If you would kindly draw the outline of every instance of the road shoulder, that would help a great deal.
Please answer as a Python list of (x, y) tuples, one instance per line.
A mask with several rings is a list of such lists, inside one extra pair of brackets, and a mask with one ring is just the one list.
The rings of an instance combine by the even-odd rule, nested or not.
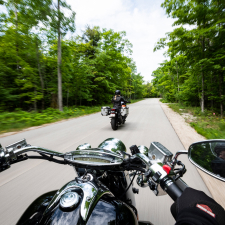
[[(205, 137), (202, 136), (195, 131), (189, 124), (185, 122), (185, 120), (182, 116), (175, 112), (170, 108), (169, 108), (167, 104), (159, 101), (160, 104), (165, 114), (170, 122), (181, 142), (187, 151), (189, 147), (193, 142), (194, 142), (206, 140)], [(197, 169), (202, 178), (210, 192), (215, 200), (225, 208), (225, 196), (224, 191), (220, 191), (225, 189), (225, 182), (220, 181), (212, 177)]]

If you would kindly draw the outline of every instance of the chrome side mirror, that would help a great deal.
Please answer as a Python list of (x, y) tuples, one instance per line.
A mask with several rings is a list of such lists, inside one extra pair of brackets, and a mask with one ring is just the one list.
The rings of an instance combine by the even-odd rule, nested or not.
[(198, 142), (194, 143), (189, 147), (188, 154), (189, 160), (197, 167), (206, 173), (222, 181), (225, 181), (225, 140), (208, 140), (206, 141)]

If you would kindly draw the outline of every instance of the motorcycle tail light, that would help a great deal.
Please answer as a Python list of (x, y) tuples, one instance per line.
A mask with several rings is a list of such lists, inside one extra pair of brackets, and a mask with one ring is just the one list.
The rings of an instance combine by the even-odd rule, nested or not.
[(115, 109), (111, 109), (111, 111), (115, 111)]

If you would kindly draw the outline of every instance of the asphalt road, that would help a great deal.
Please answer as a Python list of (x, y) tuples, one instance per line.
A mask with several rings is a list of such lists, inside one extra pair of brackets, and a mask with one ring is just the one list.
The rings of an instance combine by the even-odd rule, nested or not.
[[(90, 143), (92, 147), (97, 147), (101, 142), (107, 138), (113, 137), (121, 139), (128, 149), (132, 144), (150, 146), (151, 141), (158, 141), (166, 147), (173, 153), (184, 148), (174, 130), (163, 111), (157, 99), (147, 99), (134, 104), (129, 105), (130, 111), (126, 124), (119, 127), (117, 131), (112, 131), (110, 123), (110, 118), (102, 116), (98, 113), (54, 124), (33, 130), (20, 133), (6, 137), (0, 139), (1, 146), (6, 146), (19, 140), (25, 138), (29, 144), (40, 146), (57, 151), (64, 152), (75, 150), (79, 144)], [(72, 167), (63, 165), (56, 164), (46, 161), (31, 159), (12, 165), (10, 169), (0, 173), (0, 225), (12, 225), (16, 223), (24, 211), (32, 201), (42, 194), (49, 191), (58, 189), (66, 183), (74, 178), (75, 173)], [(149, 188), (139, 188), (139, 194), (135, 195), (136, 199), (136, 206), (138, 210), (140, 220), (151, 221), (154, 225), (174, 224), (175, 222), (170, 213), (170, 207), (173, 202), (169, 196), (163, 196), (157, 197), (151, 192)], [(210, 195), (208, 190), (195, 168), (188, 160), (186, 155), (179, 157), (186, 166), (187, 171), (183, 179), (189, 186), (203, 191)]]

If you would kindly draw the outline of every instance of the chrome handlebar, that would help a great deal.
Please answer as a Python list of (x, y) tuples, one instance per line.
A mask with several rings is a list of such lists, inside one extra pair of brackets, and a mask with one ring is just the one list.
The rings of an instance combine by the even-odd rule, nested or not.
[(59, 152), (54, 151), (44, 148), (36, 146), (31, 146), (28, 144), (27, 144), (25, 139), (22, 140), (12, 144), (5, 147), (5, 151), (0, 145), (0, 167), (8, 166), (11, 164), (21, 160), (21, 157), (24, 153), (32, 151), (32, 152), (36, 152), (42, 154), (47, 154), (51, 156), (55, 156), (59, 157), (64, 158), (64, 154)]
[(52, 156), (56, 156), (59, 157), (64, 158), (64, 154), (62, 153), (51, 150), (44, 148), (36, 146), (30, 146), (20, 149), (18, 149), (14, 151), (15, 156), (17, 156), (30, 151), (36, 152), (44, 154), (48, 154)]

